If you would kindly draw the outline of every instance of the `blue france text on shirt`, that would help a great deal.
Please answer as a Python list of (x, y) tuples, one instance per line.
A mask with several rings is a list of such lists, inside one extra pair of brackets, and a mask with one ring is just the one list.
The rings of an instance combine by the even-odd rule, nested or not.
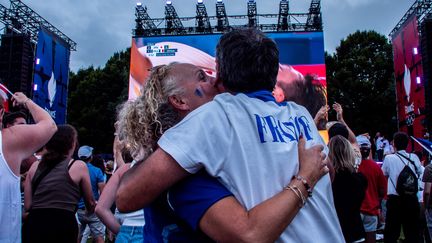
[(311, 130), (308, 119), (304, 116), (296, 117), (291, 117), (286, 121), (282, 121), (277, 119), (273, 116), (269, 115), (263, 117), (257, 114), (254, 114), (256, 120), (257, 128), (261, 143), (265, 143), (269, 141), (274, 142), (281, 142), (285, 143), (294, 141), (298, 141), (300, 134), (304, 134), (303, 135), (307, 141), (313, 139), (311, 135)]

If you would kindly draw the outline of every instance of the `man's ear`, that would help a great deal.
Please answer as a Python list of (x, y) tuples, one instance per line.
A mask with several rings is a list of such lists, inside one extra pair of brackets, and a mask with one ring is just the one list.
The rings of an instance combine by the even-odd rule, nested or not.
[(189, 105), (185, 103), (185, 101), (180, 97), (176, 95), (174, 95), (169, 97), (168, 98), (168, 99), (171, 105), (176, 109), (181, 111), (185, 111), (190, 110)]

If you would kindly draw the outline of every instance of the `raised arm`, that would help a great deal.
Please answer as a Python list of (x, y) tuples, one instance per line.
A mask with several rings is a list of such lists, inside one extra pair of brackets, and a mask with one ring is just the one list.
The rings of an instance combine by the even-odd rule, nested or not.
[[(302, 199), (292, 190), (287, 187), (297, 187), (305, 198), (309, 196), (305, 187), (301, 181), (293, 179), (286, 188), (271, 198), (261, 203), (248, 211), (232, 196), (224, 198), (212, 205), (206, 212), (199, 223), (200, 229), (214, 240), (219, 242), (275, 242), (301, 209), (302, 203)], [(306, 179), (309, 185), (313, 187), (320, 178), (328, 172), (328, 168), (325, 165), (321, 144), (305, 150), (305, 143), (304, 139), (300, 139), (299, 146), (300, 169), (298, 175)]]
[(120, 179), (125, 172), (130, 168), (130, 164), (125, 164), (116, 171), (112, 176), (106, 185), (100, 197), (97, 205), (95, 211), (97, 215), (100, 219), (107, 227), (110, 231), (116, 234), (119, 232), (121, 226), (110, 209), (113, 204), (115, 200), (116, 192), (118, 188), (120, 183)]
[(22, 105), (28, 109), (32, 116), (36, 124), (26, 125), (19, 125), (4, 129), (2, 132), (4, 137), (3, 142), (3, 146), (6, 160), (13, 171), (16, 175), (19, 175), (20, 162), (31, 155), (37, 150), (46, 144), (55, 132), (56, 132), (57, 128), (55, 123), (49, 114), (21, 92), (16, 92), (12, 98), (14, 106)]
[(328, 105), (324, 105), (319, 109), (314, 118), (315, 125), (318, 127), (321, 121), (324, 120), (327, 122), (328, 118), (328, 113), (329, 109), (330, 109)]
[(123, 142), (120, 141), (117, 135), (115, 135), (113, 145), (113, 149), (114, 167), (114, 171), (118, 168), (122, 167), (125, 163), (122, 156), (122, 150), (124, 146)]
[(174, 184), (190, 174), (181, 167), (171, 156), (161, 149), (159, 148), (142, 163), (130, 169), (121, 179), (119, 188), (117, 192), (116, 201), (117, 208), (122, 212), (129, 212), (138, 210), (148, 205), (158, 196), (164, 191)]
[(343, 110), (342, 106), (338, 103), (334, 103), (332, 107), (336, 111), (337, 115), (337, 120), (341, 123), (345, 125), (348, 130), (349, 134), (348, 135), (348, 140), (353, 144), (357, 144), (356, 137), (352, 130), (350, 128), (346, 123), (344, 120), (343, 115)]

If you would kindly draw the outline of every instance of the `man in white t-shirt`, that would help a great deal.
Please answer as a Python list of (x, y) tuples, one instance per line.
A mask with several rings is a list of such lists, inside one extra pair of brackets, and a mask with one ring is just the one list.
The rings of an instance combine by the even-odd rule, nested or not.
[(383, 161), (384, 153), (384, 146), (383, 142), (384, 138), (385, 137), (381, 136), (380, 132), (377, 132), (376, 134), (375, 141), (377, 157), (377, 161)]
[(409, 138), (407, 134), (402, 132), (398, 132), (394, 134), (393, 144), (397, 153), (387, 155), (384, 159), (382, 170), (384, 174), (388, 179), (387, 196), (388, 194), (386, 205), (387, 210), (384, 237), (387, 242), (396, 242), (400, 235), (401, 227), (403, 228), (406, 242), (418, 242), (419, 215), (420, 211), (418, 199), (416, 195), (399, 195), (396, 189), (399, 175), (407, 164), (417, 177), (420, 177), (424, 169), (420, 162), (419, 158), (413, 153), (407, 153), (405, 150), (408, 145)]
[[(222, 36), (217, 47), (217, 59), (218, 80), (223, 82), (223, 87), (230, 92), (217, 95), (214, 100), (193, 111), (178, 124), (166, 132), (158, 143), (159, 149), (137, 169), (138, 174), (130, 174), (129, 178), (124, 178), (117, 194), (117, 206), (124, 211), (133, 210), (149, 203), (161, 192), (190, 173), (195, 173), (204, 167), (210, 175), (217, 177), (248, 210), (283, 190), (298, 172), (299, 164), (297, 145), (300, 135), (306, 139), (308, 146), (324, 143), (320, 136), (312, 118), (305, 108), (291, 102), (277, 103), (271, 93), (274, 87), (278, 70), (278, 51), (275, 43), (261, 32), (253, 29), (233, 30)], [(344, 240), (334, 206), (330, 178), (327, 174), (313, 187), (313, 195), (282, 234), (278, 241), (285, 242), (344, 242)], [(134, 193), (139, 195), (139, 200), (124, 200)]]

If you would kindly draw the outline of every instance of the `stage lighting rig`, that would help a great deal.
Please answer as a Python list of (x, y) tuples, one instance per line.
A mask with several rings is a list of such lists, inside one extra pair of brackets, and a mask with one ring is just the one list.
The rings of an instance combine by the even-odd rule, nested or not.
[(148, 35), (152, 33), (155, 34), (160, 33), (160, 30), (158, 30), (152, 19), (150, 17), (147, 12), (147, 8), (137, 4), (135, 13), (136, 19), (135, 18), (136, 24), (136, 28), (134, 31), (135, 36)]
[(317, 30), (321, 31), (322, 29), (322, 20), (320, 4), (320, 0), (312, 0), (310, 6), (307, 20), (306, 25), (306, 31)]
[(170, 33), (178, 34), (182, 34), (186, 33), (185, 28), (184, 28), (182, 23), (178, 16), (174, 7), (171, 1), (166, 1), (165, 10), (165, 17), (166, 31), (165, 29), (166, 34), (172, 34)]
[(247, 13), (248, 19), (248, 27), (255, 27), (258, 25), (257, 16), (257, 6), (255, 1), (253, 0), (248, 0), (247, 7), (248, 15)]
[[(171, 1), (167, 0), (165, 6), (165, 17), (149, 19), (154, 23), (151, 27), (146, 25), (143, 17), (137, 19), (137, 26), (136, 30), (140, 30), (138, 26), (143, 26), (144, 31), (151, 29), (150, 33), (145, 32), (143, 35), (178, 35), (191, 34), (214, 33), (222, 33), (230, 29), (246, 27), (257, 28), (265, 32), (308, 31), (322, 31), (322, 25), (320, 7), (320, 0), (312, 0), (311, 6), (309, 12), (297, 13), (289, 13), (289, 0), (280, 0), (279, 13), (267, 14), (258, 14), (256, 1), (252, 0), (246, 0), (247, 6), (247, 14), (239, 15), (227, 15), (226, 9), (223, 0), (216, 0), (216, 16), (209, 16), (206, 10), (204, 0), (196, 0), (196, 15), (188, 17), (179, 17), (176, 12)], [(260, 18), (273, 19), (273, 23), (264, 22), (260, 24)], [(188, 26), (184, 28), (183, 23), (190, 23), (195, 20), (195, 26)], [(237, 23), (234, 25), (230, 25), (229, 20), (231, 18)], [(166, 27), (158, 27), (163, 25), (164, 23)], [(210, 25), (214, 22), (214, 26)]]
[(228, 29), (229, 25), (228, 17), (227, 16), (225, 6), (222, 0), (218, 0), (216, 4), (216, 13), (217, 23), (216, 30), (222, 32)]
[(36, 43), (38, 38), (38, 34), (41, 27), (49, 31), (59, 38), (59, 41), (64, 42), (65, 46), (69, 47), (71, 51), (76, 51), (76, 46), (77, 44), (62, 32), (26, 5), (19, 0), (10, 0), (11, 5), (10, 9), (7, 9), (3, 6), (1, 6), (0, 11), (0, 20), (5, 26), (8, 29), (15, 33), (24, 34), (30, 37), (31, 42)]
[(289, 12), (289, 3), (287, 0), (284, 0), (280, 1), (279, 13), (278, 20), (278, 28), (277, 26), (278, 31), (284, 31), (288, 30), (289, 24), (288, 14)]
[(196, 31), (200, 33), (211, 33), (211, 27), (210, 23), (206, 9), (205, 5), (203, 4), (203, 0), (199, 0), (197, 1), (196, 10)]

